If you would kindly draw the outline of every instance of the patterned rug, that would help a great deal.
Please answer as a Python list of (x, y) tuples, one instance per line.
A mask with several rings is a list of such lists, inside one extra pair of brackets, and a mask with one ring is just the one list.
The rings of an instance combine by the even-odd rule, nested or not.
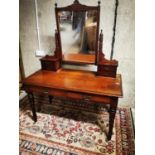
[(118, 108), (116, 116), (115, 121), (112, 139), (107, 142), (105, 133), (108, 128), (108, 119), (109, 115), (107, 111), (108, 106), (104, 106), (100, 104), (84, 103), (79, 101), (63, 100), (58, 98), (54, 98), (50, 104), (47, 96), (43, 96), (35, 95), (35, 102), (39, 112), (37, 111), (38, 120), (35, 124), (32, 119), (32, 116), (27, 97), (23, 99), (20, 103), (19, 130), (20, 131), (19, 135), (20, 139), (19, 138), (20, 155), (39, 155), (43, 154), (50, 155), (134, 155), (134, 133), (132, 125), (132, 119), (130, 114), (130, 110), (126, 108)]

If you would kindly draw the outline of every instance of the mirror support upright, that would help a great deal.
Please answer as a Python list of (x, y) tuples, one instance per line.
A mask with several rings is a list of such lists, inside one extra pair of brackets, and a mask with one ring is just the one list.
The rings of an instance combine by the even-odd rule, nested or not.
[(99, 46), (98, 57), (97, 61), (98, 59), (97, 68), (97, 73), (95, 73), (99, 76), (113, 77), (116, 78), (118, 63), (118, 61), (116, 60), (108, 60), (106, 59), (104, 54), (102, 50), (103, 48), (103, 36), (102, 29), (99, 37)]
[(42, 70), (56, 71), (61, 68), (62, 60), (62, 54), (60, 48), (59, 36), (57, 30), (55, 32), (55, 47), (56, 45), (55, 49), (54, 54), (53, 56), (49, 56), (47, 55), (44, 57), (40, 59), (41, 63)]

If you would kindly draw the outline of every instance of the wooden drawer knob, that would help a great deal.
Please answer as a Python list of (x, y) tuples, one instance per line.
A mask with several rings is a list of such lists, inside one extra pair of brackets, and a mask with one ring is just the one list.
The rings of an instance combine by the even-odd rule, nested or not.
[(83, 99), (85, 102), (89, 102), (91, 100), (91, 96), (84, 95), (83, 98)]
[(48, 91), (44, 91), (44, 94), (48, 94)]

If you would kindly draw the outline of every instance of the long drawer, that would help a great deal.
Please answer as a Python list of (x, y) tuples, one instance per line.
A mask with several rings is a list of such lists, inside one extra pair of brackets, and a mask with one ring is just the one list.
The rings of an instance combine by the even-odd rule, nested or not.
[(85, 93), (76, 92), (64, 90), (53, 89), (49, 88), (34, 86), (28, 85), (24, 85), (23, 87), (23, 91), (24, 90), (28, 92), (34, 92), (38, 93), (45, 94), (58, 97), (69, 98), (78, 100), (82, 100), (86, 102), (93, 102), (108, 103), (106, 104), (111, 103), (111, 97), (98, 95)]

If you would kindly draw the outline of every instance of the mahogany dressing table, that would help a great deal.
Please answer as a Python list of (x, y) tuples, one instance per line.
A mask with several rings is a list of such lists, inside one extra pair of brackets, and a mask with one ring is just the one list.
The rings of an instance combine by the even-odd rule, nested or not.
[[(100, 6), (100, 1), (97, 6), (88, 6), (80, 4), (78, 0), (75, 0), (73, 4), (66, 7), (57, 8), (57, 4), (55, 4), (55, 9), (57, 28), (55, 32), (55, 40), (56, 48), (53, 56), (46, 56), (40, 59), (42, 68), (38, 71), (23, 80), (23, 85), (22, 89), (28, 93), (29, 102), (30, 100), (34, 120), (36, 123), (37, 119), (36, 109), (35, 107), (33, 93), (37, 93), (48, 94), (51, 101), (53, 96), (60, 97), (68, 99), (82, 100), (86, 102), (98, 103), (103, 104), (110, 104), (109, 113), (109, 130), (107, 134), (107, 140), (111, 140), (115, 114), (117, 109), (118, 99), (120, 97), (122, 97), (122, 86), (121, 75), (116, 73), (117, 71), (118, 61), (114, 60), (109, 60), (105, 59), (102, 49), (103, 35), (101, 30), (100, 36), (99, 33)], [(72, 52), (71, 48), (65, 49), (66, 46), (63, 46), (63, 42), (65, 44), (64, 38), (69, 37), (69, 33), (73, 33), (74, 35), (78, 32), (78, 39), (73, 38), (74, 42), (78, 40), (77, 47), (76, 51), (80, 52)], [(97, 72), (90, 71), (86, 71), (66, 69), (63, 68), (63, 64), (67, 64), (74, 65), (97, 65)], [(73, 16), (77, 18), (80, 22), (78, 23), (80, 24), (74, 23)], [(85, 21), (89, 19), (93, 23), (87, 24)], [(66, 25), (67, 25), (70, 32), (65, 32)], [(72, 44), (66, 44), (71, 47), (75, 42)], [(85, 42), (87, 48), (83, 47)], [(91, 36), (92, 32), (96, 36)], [(76, 31), (76, 28), (81, 30), (80, 31)], [(78, 18), (78, 12), (81, 15)], [(88, 38), (90, 37), (95, 37), (92, 39)], [(93, 45), (95, 46), (88, 46)]]

